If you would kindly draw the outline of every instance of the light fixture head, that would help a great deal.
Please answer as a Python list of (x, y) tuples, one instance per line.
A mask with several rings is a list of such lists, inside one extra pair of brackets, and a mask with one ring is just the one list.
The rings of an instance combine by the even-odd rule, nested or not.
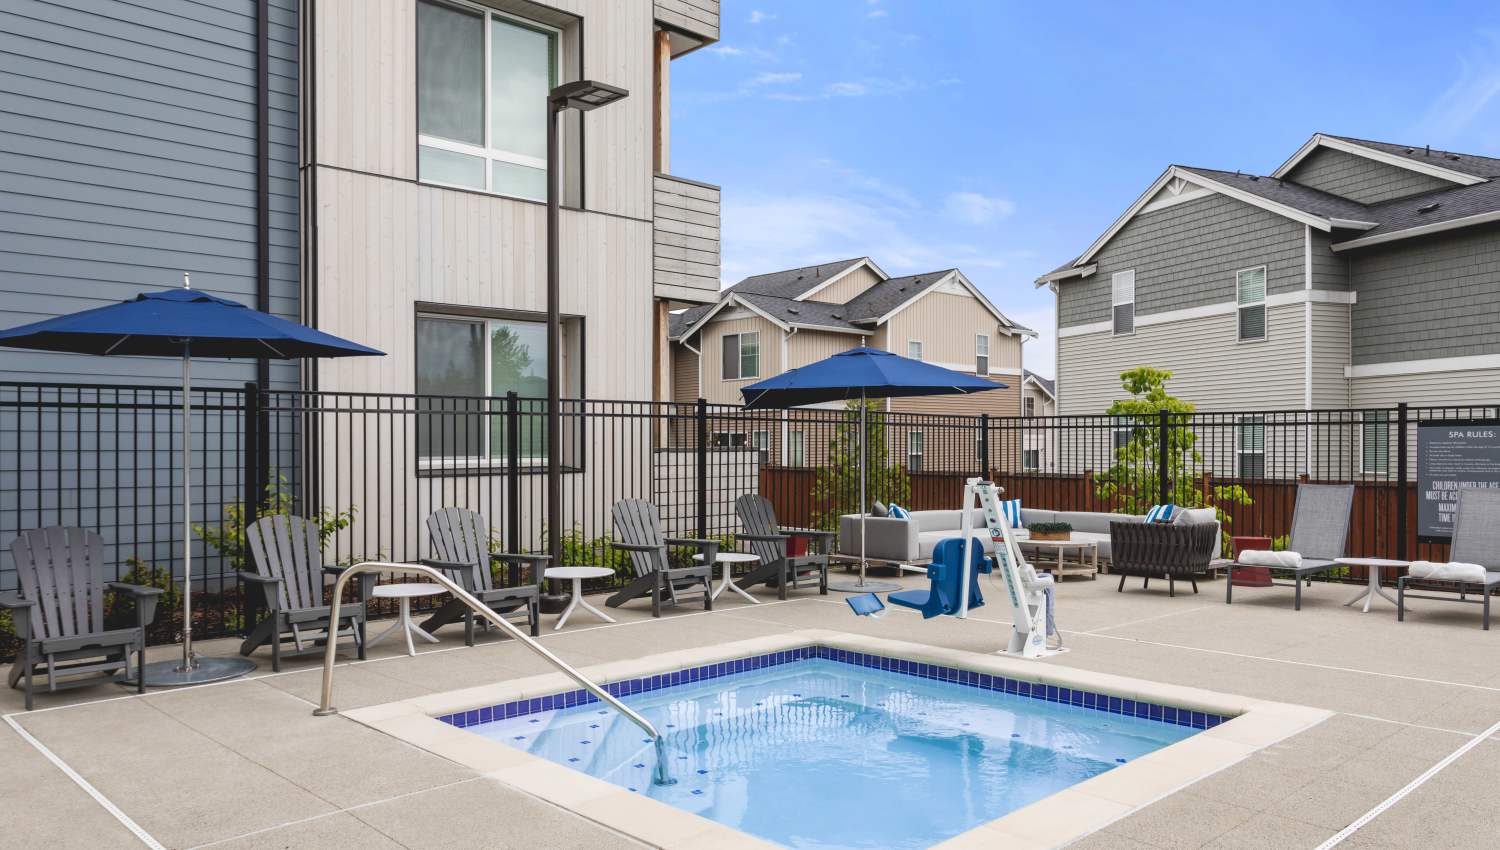
[(610, 104), (628, 96), (628, 91), (622, 88), (590, 80), (579, 80), (559, 85), (549, 93), (549, 101), (558, 108), (572, 108), (586, 111)]

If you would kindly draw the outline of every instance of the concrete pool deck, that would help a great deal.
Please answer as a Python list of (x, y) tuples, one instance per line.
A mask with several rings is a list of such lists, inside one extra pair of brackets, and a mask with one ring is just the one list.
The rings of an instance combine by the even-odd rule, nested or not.
[[(1500, 720), (1500, 632), (1483, 632), (1471, 607), (1423, 603), (1401, 624), (1386, 605), (1367, 615), (1343, 606), (1349, 587), (1313, 585), (1296, 613), (1285, 591), (1244, 591), (1232, 607), (1222, 604), (1222, 581), (1206, 582), (1199, 596), (1140, 591), (1134, 581), (1119, 595), (1112, 580), (1065, 582), (1058, 595), (1058, 616), (1071, 652), (1034, 664), (1091, 671), (1327, 710), (1331, 717), (1111, 823), (1069, 846), (1091, 848), (1315, 848), (1465, 746), (1472, 747), (1346, 838), (1341, 848), (1484, 847), (1500, 830), (1500, 812), (1486, 794), (1500, 774), (1500, 739), (1474, 740)], [(6, 803), (5, 846), (227, 848), (638, 847), (642, 843), (479, 772), (343, 717), (313, 718), (321, 672), (317, 658), (292, 660), (276, 675), (261, 652), (261, 671), (244, 681), (139, 696), (111, 684), (38, 698), (38, 712), (22, 713), (20, 692), (1, 691), (0, 799)], [(725, 600), (710, 614), (691, 607), (653, 621), (641, 602), (619, 610), (616, 626), (578, 622), (541, 638), (544, 644), (579, 668), (820, 628), (971, 652), (993, 652), (1009, 631), (998, 586), (969, 622), (897, 612), (876, 621), (851, 616), (840, 595), (803, 595), (783, 603), (759, 591), (760, 606)], [(410, 658), (392, 646), (378, 647), (366, 663), (342, 663), (336, 672), (336, 704), (346, 711), (549, 673), (546, 663), (506, 639), (482, 636), (479, 647), (463, 647), (460, 627), (439, 631), (442, 642)], [(235, 641), (200, 643), (204, 654), (231, 654)]]

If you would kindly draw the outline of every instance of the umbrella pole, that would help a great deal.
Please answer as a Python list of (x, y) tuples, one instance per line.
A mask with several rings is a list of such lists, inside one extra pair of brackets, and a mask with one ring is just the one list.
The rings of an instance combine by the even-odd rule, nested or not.
[(860, 402), (860, 450), (859, 454), (860, 472), (860, 501), (859, 505), (860, 515), (860, 575), (859, 584), (862, 588), (866, 582), (866, 518), (867, 514), (866, 501), (866, 451), (867, 429), (866, 419), (868, 410), (865, 391), (862, 387)]
[(189, 672), (195, 667), (192, 650), (192, 618), (191, 599), (192, 595), (191, 520), (191, 400), (190, 351), (185, 347), (182, 363), (183, 396), (182, 401), (182, 445), (183, 491), (183, 532), (184, 586), (183, 599), (184, 625), (183, 656), (179, 672)]

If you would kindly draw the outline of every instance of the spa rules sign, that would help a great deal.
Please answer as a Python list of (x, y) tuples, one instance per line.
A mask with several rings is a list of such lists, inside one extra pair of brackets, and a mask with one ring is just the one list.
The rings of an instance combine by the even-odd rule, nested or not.
[(1500, 488), (1500, 420), (1451, 420), (1420, 423), (1418, 430), (1418, 534), (1420, 539), (1437, 538), (1444, 542), (1451, 536), (1458, 490), (1468, 488)]

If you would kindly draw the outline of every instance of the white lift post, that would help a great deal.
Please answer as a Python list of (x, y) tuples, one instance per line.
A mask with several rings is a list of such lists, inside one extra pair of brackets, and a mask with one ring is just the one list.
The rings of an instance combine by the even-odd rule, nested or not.
[(995, 565), (1004, 580), (1012, 613), (1013, 629), (1007, 648), (999, 653), (1028, 658), (1040, 658), (1064, 652), (1059, 634), (1059, 646), (1049, 647), (1047, 642), (1048, 628), (1047, 592), (1053, 585), (1052, 576), (1038, 573), (1023, 558), (1008, 522), (1000, 511), (998, 498), (1002, 490), (993, 483), (976, 478), (966, 480), (962, 509), (961, 531), (965, 544), (960, 610), (956, 616), (966, 618), (973, 542), (972, 511), (976, 501), (982, 507), (989, 533), (995, 545)]

